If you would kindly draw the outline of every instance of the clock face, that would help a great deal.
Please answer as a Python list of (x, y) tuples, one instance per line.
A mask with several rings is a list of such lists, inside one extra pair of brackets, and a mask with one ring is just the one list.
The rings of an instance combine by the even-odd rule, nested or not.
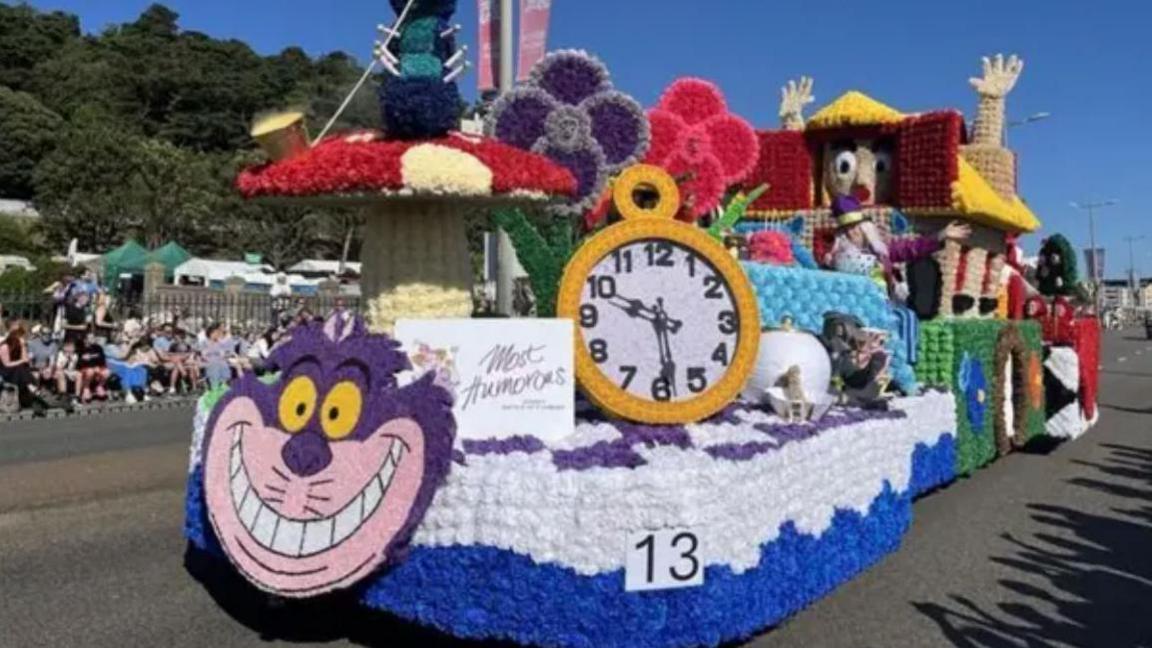
[(585, 276), (580, 295), (578, 312), (573, 314), (580, 329), (582, 344), (600, 374), (617, 388), (643, 401), (675, 403), (698, 398), (720, 383), (730, 371), (741, 349), (742, 310), (727, 277), (706, 257), (691, 246), (671, 239), (652, 237), (625, 241), (600, 258)]

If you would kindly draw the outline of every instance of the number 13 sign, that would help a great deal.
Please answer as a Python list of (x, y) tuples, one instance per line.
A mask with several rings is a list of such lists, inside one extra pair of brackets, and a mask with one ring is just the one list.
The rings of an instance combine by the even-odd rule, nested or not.
[(633, 532), (628, 535), (625, 575), (625, 591), (642, 591), (702, 586), (704, 579), (704, 566), (701, 561), (701, 549), (699, 536), (691, 530), (679, 529), (665, 529), (656, 531), (646, 530)]

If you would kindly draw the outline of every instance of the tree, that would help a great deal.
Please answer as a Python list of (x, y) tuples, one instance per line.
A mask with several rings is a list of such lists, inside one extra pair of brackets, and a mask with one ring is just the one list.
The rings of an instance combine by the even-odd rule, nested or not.
[(216, 179), (216, 161), (209, 156), (180, 148), (168, 142), (124, 134), (99, 122), (86, 122), (74, 126), (57, 149), (40, 163), (36, 173), (37, 205), (43, 214), (43, 227), (48, 241), (59, 246), (76, 237), (87, 247), (106, 250), (131, 235), (154, 247), (173, 239), (197, 248), (205, 226), (222, 202), (221, 189)]
[(27, 199), (33, 196), (33, 174), (36, 162), (51, 151), (62, 123), (60, 116), (45, 107), (32, 95), (0, 86), (0, 197)]
[(80, 38), (81, 33), (79, 19), (75, 16), (61, 12), (43, 13), (25, 4), (10, 6), (0, 3), (0, 84), (16, 90), (26, 90), (33, 75), (33, 71), (37, 64), (54, 56), (60, 48), (70, 41)]
[(16, 255), (30, 257), (38, 255), (44, 251), (42, 246), (36, 238), (26, 219), (22, 219), (10, 216), (0, 215), (0, 255)]

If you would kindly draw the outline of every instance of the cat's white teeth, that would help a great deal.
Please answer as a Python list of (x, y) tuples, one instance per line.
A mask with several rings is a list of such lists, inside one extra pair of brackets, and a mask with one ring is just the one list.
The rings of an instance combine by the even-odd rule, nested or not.
[(321, 520), (311, 521), (304, 524), (304, 537), (301, 549), (301, 555), (308, 555), (321, 552), (329, 548), (332, 544), (332, 535), (334, 522), (332, 517), (328, 517)]
[(281, 517), (273, 540), (271, 544), (271, 549), (280, 554), (295, 557), (300, 555), (303, 538), (305, 523)]
[(252, 537), (263, 546), (270, 547), (272, 544), (274, 536), (281, 518), (273, 509), (266, 505), (263, 505), (257, 515), (250, 530)]
[(263, 505), (258, 495), (254, 489), (250, 489), (242, 503), (238, 512), (240, 520), (243, 525), (246, 529), (251, 530), (255, 523), (256, 517)]

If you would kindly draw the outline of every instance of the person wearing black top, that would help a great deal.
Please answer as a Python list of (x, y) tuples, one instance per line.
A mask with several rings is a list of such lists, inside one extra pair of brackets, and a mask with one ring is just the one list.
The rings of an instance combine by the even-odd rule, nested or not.
[(7, 334), (0, 343), (0, 377), (6, 383), (14, 385), (17, 389), (19, 404), (22, 408), (33, 407), (37, 415), (42, 415), (47, 408), (46, 403), (36, 394), (26, 340), (26, 331), (22, 322), (16, 321), (11, 324)]
[(81, 401), (85, 403), (89, 402), (94, 394), (96, 398), (102, 399), (106, 397), (106, 385), (109, 375), (104, 352), (102, 346), (96, 342), (93, 336), (89, 335), (80, 350), (77, 365), (80, 375), (78, 390), (81, 395)]
[(79, 348), (83, 345), (88, 330), (88, 294), (83, 291), (75, 291), (65, 306), (64, 317), (64, 342), (71, 341)]

